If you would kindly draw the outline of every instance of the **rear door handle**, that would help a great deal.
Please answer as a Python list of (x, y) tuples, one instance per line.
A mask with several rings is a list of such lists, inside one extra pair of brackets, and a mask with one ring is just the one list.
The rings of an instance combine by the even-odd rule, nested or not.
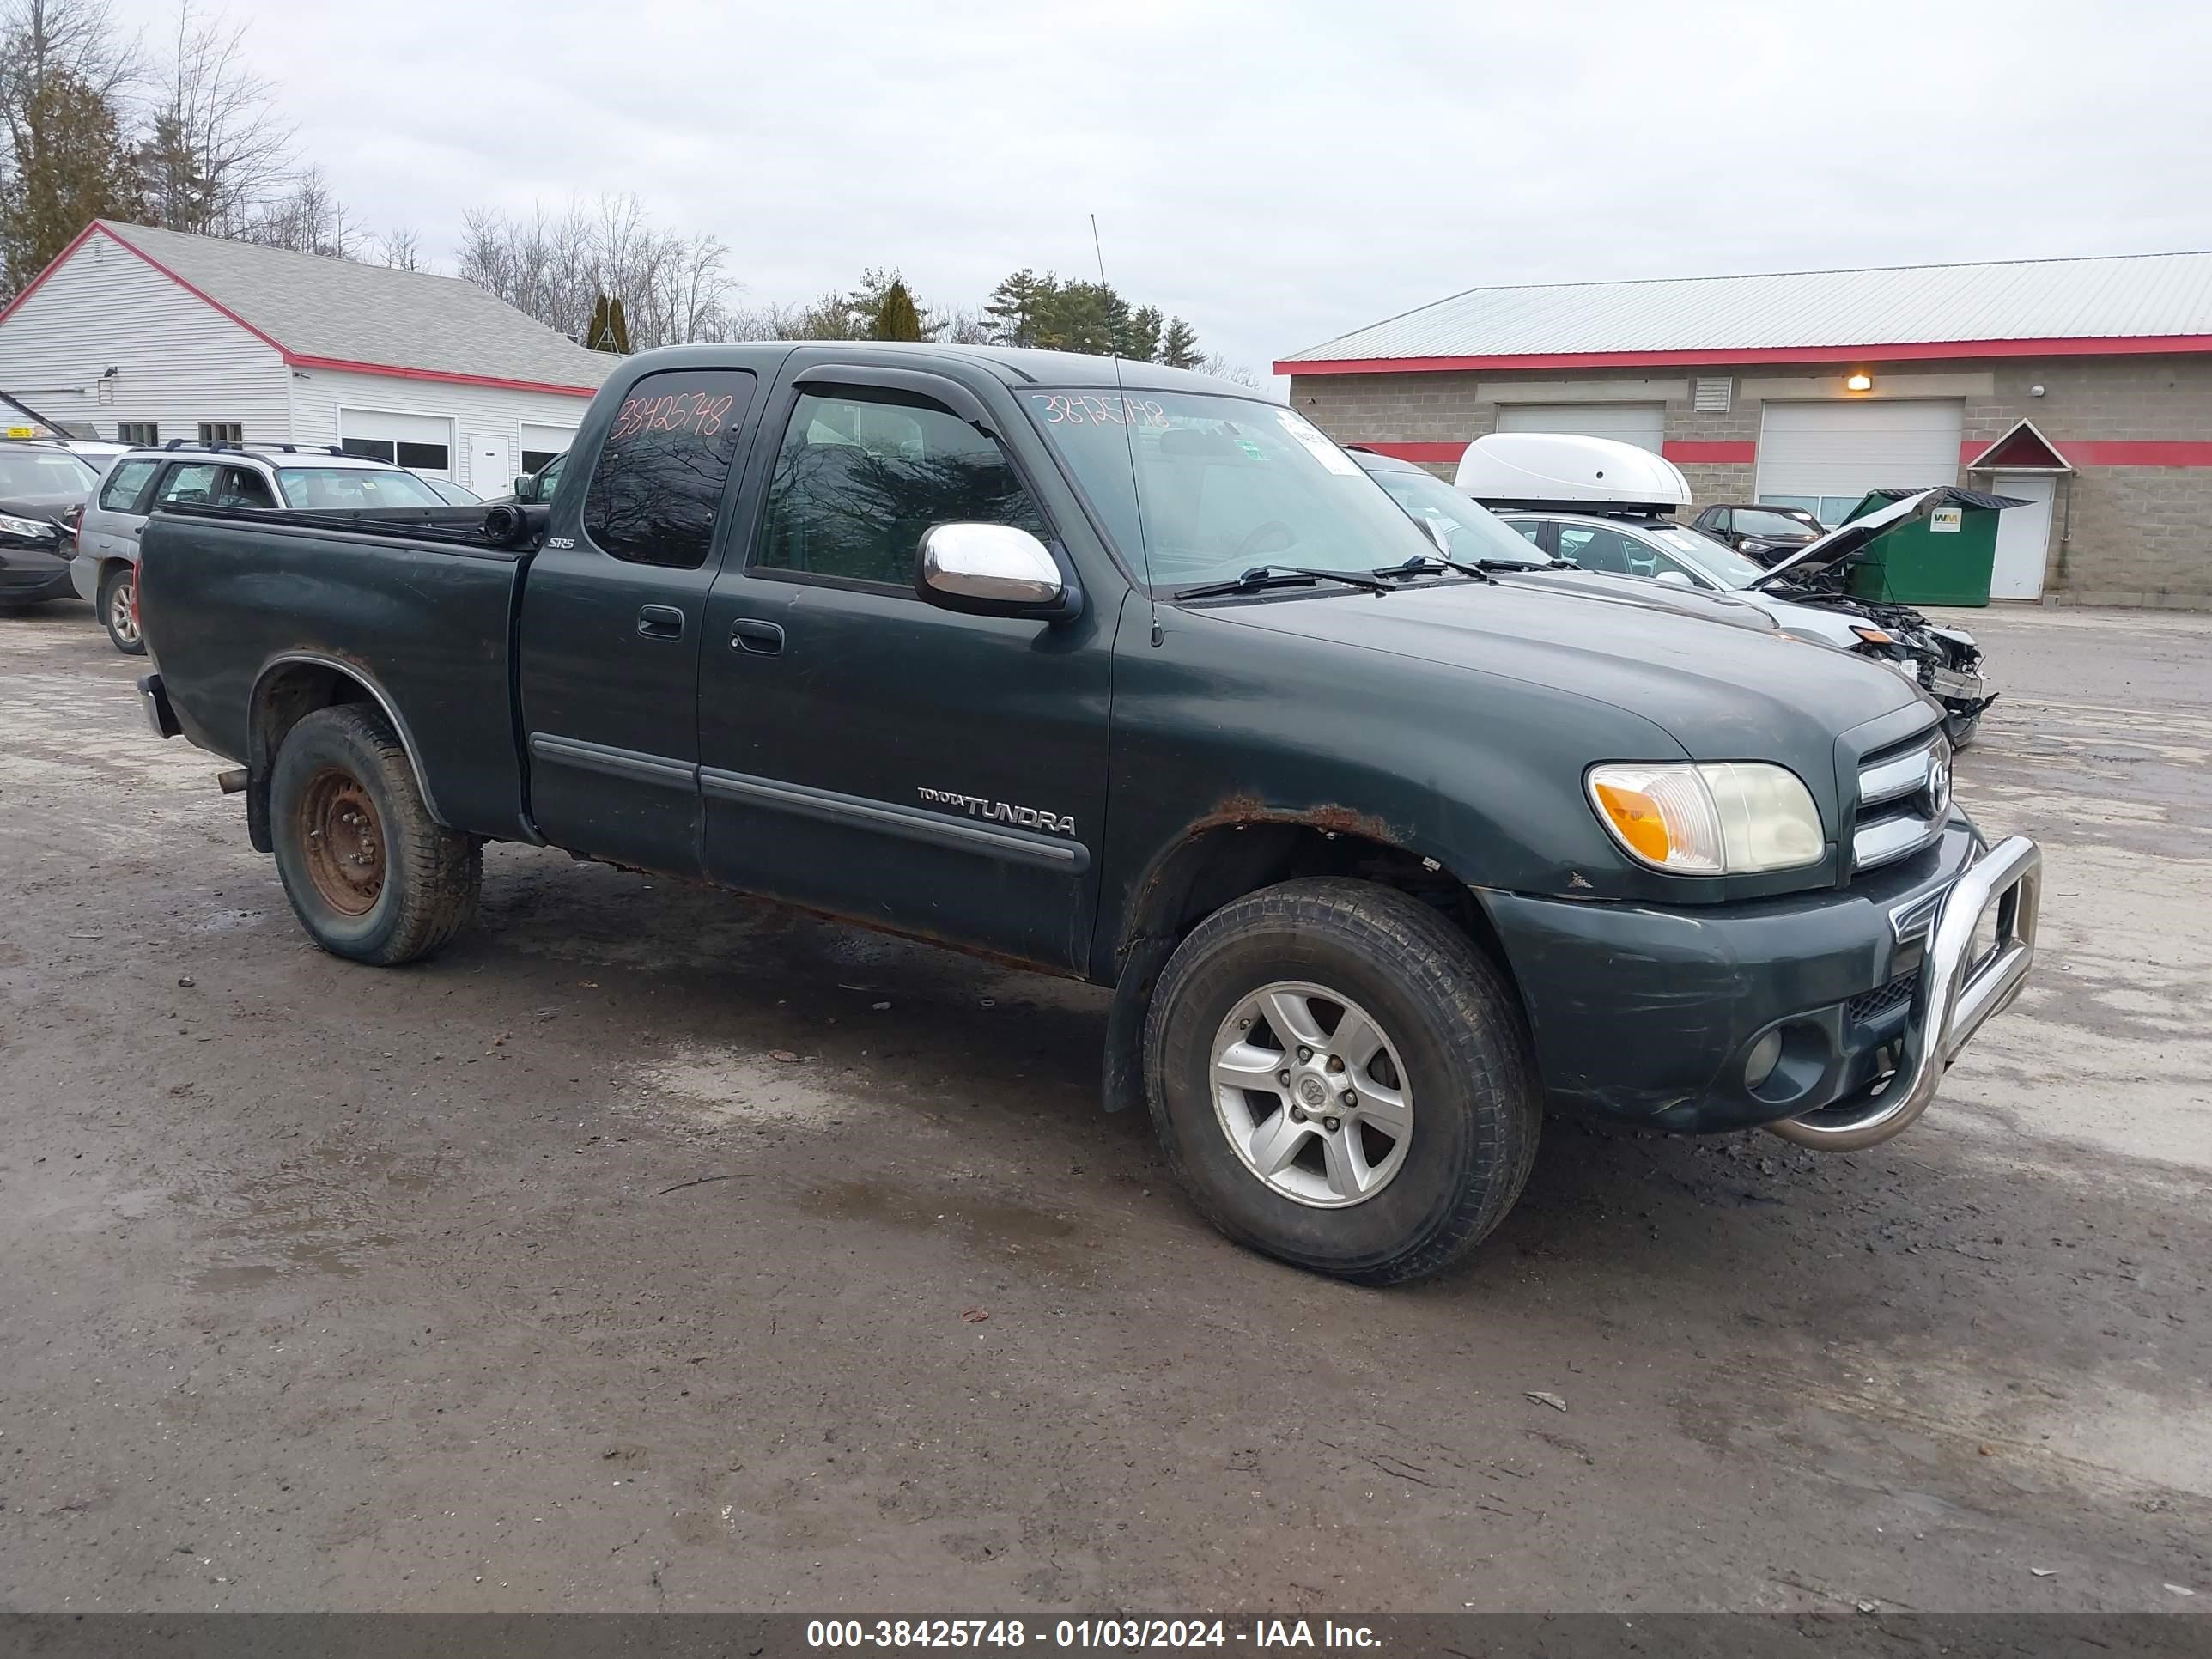
[(782, 650), (786, 634), (780, 625), (763, 620), (750, 618), (738, 618), (733, 621), (732, 645), (742, 650), (760, 654), (776, 654)]
[(641, 636), (655, 639), (680, 640), (684, 633), (685, 619), (684, 611), (677, 607), (660, 605), (646, 605), (638, 611), (637, 631)]

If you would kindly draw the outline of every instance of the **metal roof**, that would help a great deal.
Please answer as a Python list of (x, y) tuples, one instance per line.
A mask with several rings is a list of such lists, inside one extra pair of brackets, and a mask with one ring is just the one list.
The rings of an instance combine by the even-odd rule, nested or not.
[(373, 371), (380, 368), (433, 378), (489, 381), (589, 392), (597, 389), (617, 360), (582, 347), (469, 281), (102, 219), (91, 227), (139, 254), (276, 344), (288, 357)]
[(2195, 349), (2212, 349), (2212, 251), (2048, 260), (1473, 289), (1279, 359), (1277, 373), (1296, 373), (1302, 363), (1450, 359), (1576, 358), (1688, 361), (1738, 352), (1778, 361), (1794, 349), (1834, 351), (1880, 346), (2045, 342), (2136, 342), (2196, 336)]

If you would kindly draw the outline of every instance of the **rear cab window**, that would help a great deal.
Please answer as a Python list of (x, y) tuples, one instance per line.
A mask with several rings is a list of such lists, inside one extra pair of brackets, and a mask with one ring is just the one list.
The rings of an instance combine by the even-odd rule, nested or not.
[(620, 561), (671, 568), (696, 569), (704, 566), (711, 550), (719, 508), (757, 380), (752, 372), (734, 368), (672, 369), (643, 376), (633, 385), (614, 417), (593, 463), (583, 506), (583, 532), (592, 545)]

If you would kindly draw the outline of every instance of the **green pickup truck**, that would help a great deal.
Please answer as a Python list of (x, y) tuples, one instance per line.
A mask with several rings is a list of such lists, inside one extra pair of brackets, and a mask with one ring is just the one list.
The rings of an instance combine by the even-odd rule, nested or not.
[(1345, 453), (1295, 411), (1246, 388), (1181, 371), (1081, 356), (941, 345), (777, 343), (668, 349), (624, 360), (593, 404), (551, 501), (501, 507), (483, 526), (189, 507), (157, 511), (143, 535), (139, 610), (157, 670), (141, 684), (153, 726), (222, 755), (303, 927), (327, 951), (381, 965), (434, 952), (471, 919), (485, 841), (519, 842), (707, 882), (1114, 988), (1103, 1058), (1107, 1105), (1144, 1103), (1198, 1207), (1232, 1237), (1306, 1267), (1376, 1284), (1449, 1264), (1497, 1225), (1525, 1184), (1547, 1104), (1690, 1133), (1766, 1125), (1802, 1145), (1852, 1150), (1888, 1139), (1919, 1116), (1960, 1047), (2017, 994), (2032, 960), (2040, 857), (2024, 838), (1990, 846), (1953, 802), (1941, 710), (1893, 672), (1785, 634), (1589, 597), (1587, 578), (1494, 577), (1480, 559), (1449, 558)]

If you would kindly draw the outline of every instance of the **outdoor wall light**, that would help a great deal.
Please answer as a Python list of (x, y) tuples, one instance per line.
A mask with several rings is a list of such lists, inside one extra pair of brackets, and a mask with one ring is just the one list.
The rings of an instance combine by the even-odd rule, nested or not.
[(1865, 392), (1872, 390), (1873, 380), (1868, 373), (1856, 372), (1846, 377), (1845, 385), (1847, 390), (1855, 392)]

